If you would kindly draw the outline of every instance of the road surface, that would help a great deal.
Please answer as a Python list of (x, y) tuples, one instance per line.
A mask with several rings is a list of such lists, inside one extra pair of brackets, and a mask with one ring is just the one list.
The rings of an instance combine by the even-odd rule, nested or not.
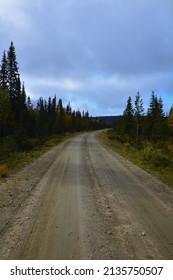
[[(54, 154), (55, 159), (44, 174), (37, 184), (37, 188), (44, 190), (36, 211), (29, 223), (29, 227), (24, 227), (25, 223), (18, 223), (24, 229), (20, 231), (18, 241), (23, 240), (21, 246), (18, 246), (18, 252), (15, 253), (15, 258), (20, 259), (133, 259), (173, 259), (173, 191), (155, 178), (130, 162), (112, 150), (100, 141), (96, 132), (81, 135), (64, 142)], [(21, 237), (26, 230), (25, 238)], [(24, 206), (22, 211), (26, 211)], [(7, 241), (10, 242), (9, 236)]]

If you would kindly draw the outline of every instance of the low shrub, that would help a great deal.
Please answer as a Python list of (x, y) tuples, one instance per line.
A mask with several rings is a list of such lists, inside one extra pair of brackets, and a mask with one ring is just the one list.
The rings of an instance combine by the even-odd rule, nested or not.
[(7, 165), (3, 164), (0, 164), (0, 177), (2, 177), (2, 178), (7, 176), (8, 174), (8, 169)]
[(146, 144), (148, 145), (143, 149), (142, 154), (144, 161), (148, 161), (146, 162), (150, 163), (156, 167), (165, 167), (169, 165), (170, 163), (170, 159), (169, 155), (165, 153), (162, 149), (156, 148), (152, 148), (154, 147), (150, 144)]

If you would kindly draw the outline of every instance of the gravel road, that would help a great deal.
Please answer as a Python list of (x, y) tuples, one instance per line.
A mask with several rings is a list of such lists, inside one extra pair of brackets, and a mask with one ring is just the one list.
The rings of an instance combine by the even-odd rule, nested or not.
[(97, 132), (83, 134), (70, 139), (54, 148), (13, 176), (1, 182), (0, 191), (0, 259), (6, 259), (128, 259), (173, 259), (173, 190), (168, 186), (113, 151), (99, 140)]

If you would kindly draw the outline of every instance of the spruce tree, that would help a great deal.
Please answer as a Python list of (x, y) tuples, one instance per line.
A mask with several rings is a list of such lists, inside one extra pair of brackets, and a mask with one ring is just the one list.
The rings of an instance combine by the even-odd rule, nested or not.
[(13, 42), (11, 42), (11, 45), (10, 45), (7, 57), (7, 86), (9, 91), (12, 108), (15, 114), (17, 119), (18, 119), (18, 113), (19, 115), (18, 109), (20, 108), (18, 108), (20, 97), (21, 92), (20, 85), (20, 79), (18, 70), (18, 64), (16, 58), (15, 48), (13, 44)]
[(38, 133), (38, 137), (41, 138), (47, 134), (47, 104), (46, 100), (45, 100), (41, 97), (40, 97), (37, 103), (37, 107), (36, 109), (38, 116), (37, 122), (38, 127), (37, 131)]
[(57, 120), (56, 124), (57, 122), (58, 133), (64, 133), (64, 112), (65, 114), (63, 106), (62, 99), (59, 99), (57, 107)]
[(141, 133), (142, 119), (143, 114), (144, 110), (143, 105), (143, 100), (142, 100), (139, 92), (138, 92), (135, 98), (136, 98), (135, 101), (134, 113), (136, 129), (136, 144), (138, 148), (139, 142), (139, 138)]
[(170, 109), (167, 121), (170, 134), (173, 135), (173, 107), (170, 108), (172, 109)]
[(66, 107), (66, 113), (69, 115), (71, 115), (71, 110), (72, 112), (71, 106), (69, 101)]
[(8, 74), (7, 65), (7, 61), (6, 52), (4, 51), (2, 58), (2, 63), (0, 69), (0, 85), (5, 89), (9, 88), (8, 87), (7, 85), (8, 81)]
[(22, 84), (21, 97), (21, 120), (24, 125), (26, 121), (28, 108), (27, 107), (27, 103), (26, 98), (27, 100), (25, 89), (24, 83)]
[(164, 139), (164, 132), (166, 128), (165, 125), (166, 124), (165, 119), (166, 121), (163, 109), (163, 102), (161, 98), (158, 99), (156, 95), (153, 90), (151, 97), (149, 108), (147, 114), (147, 118), (148, 134), (149, 138), (153, 139), (154, 141), (161, 140), (163, 137)]
[(123, 114), (123, 122), (124, 132), (128, 134), (129, 136), (133, 136), (134, 126), (134, 112), (132, 104), (132, 100), (130, 96), (129, 97), (127, 101), (127, 104)]
[(56, 94), (52, 100), (52, 119), (51, 117), (52, 123), (52, 133), (55, 134), (56, 132), (56, 117), (57, 111), (56, 104), (57, 106), (56, 101)]
[(9, 94), (7, 90), (2, 86), (0, 84), (0, 137), (4, 137), (4, 136), (8, 135), (10, 128), (10, 127), (13, 122), (13, 116), (11, 108), (11, 104)]
[(52, 100), (50, 96), (49, 95), (47, 106), (47, 113), (48, 117), (47, 115), (48, 130), (49, 135), (52, 134), (53, 128), (53, 115), (52, 104)]

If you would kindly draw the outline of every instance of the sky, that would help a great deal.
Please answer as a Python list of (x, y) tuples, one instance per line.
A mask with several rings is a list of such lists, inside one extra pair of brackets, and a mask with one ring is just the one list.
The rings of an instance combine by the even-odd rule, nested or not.
[(91, 116), (112, 115), (122, 114), (126, 106), (128, 97), (131, 96), (134, 105), (136, 93), (140, 92), (146, 111), (149, 105), (152, 91), (159, 97), (163, 98), (164, 110), (168, 113), (173, 103), (173, 0), (48, 0), (0, 0), (0, 56), (4, 50), (8, 51), (11, 41), (13, 41), (15, 47), (21, 78), (25, 85), (26, 93), (30, 96), (32, 101), (37, 100), (41, 96), (46, 99), (55, 95), (63, 101), (64, 107), (69, 101), (73, 109), (88, 110)]

